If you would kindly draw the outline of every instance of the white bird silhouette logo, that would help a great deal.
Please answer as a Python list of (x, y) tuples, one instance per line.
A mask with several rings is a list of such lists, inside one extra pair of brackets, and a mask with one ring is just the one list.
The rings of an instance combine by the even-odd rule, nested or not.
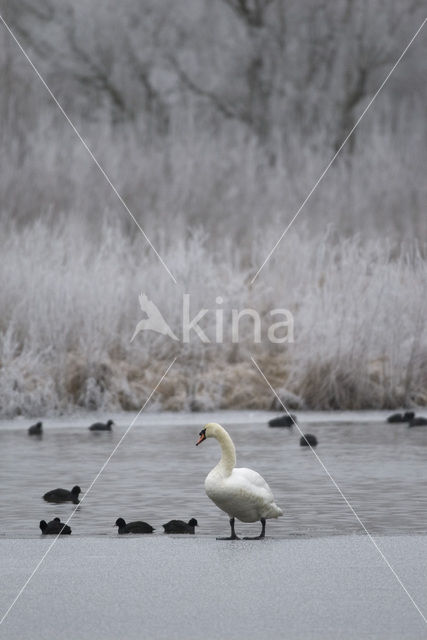
[(177, 341), (177, 337), (173, 332), (157, 307), (145, 294), (141, 293), (139, 296), (139, 303), (142, 310), (147, 316), (147, 317), (138, 322), (133, 335), (130, 341), (131, 343), (141, 331), (151, 330), (161, 334), (166, 335)]

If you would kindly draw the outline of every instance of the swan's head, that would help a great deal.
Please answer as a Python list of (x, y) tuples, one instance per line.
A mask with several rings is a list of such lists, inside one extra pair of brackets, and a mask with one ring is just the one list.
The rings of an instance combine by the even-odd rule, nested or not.
[(198, 523), (196, 519), (195, 518), (191, 518), (188, 523), (189, 526), (193, 527), (198, 526)]
[(204, 427), (199, 434), (199, 439), (196, 444), (196, 446), (200, 444), (207, 438), (212, 437), (216, 437), (218, 433), (219, 430), (222, 430), (222, 428), (219, 424), (215, 423), (208, 423)]
[(127, 526), (123, 518), (118, 518), (116, 521), (115, 526), (116, 526), (120, 528)]

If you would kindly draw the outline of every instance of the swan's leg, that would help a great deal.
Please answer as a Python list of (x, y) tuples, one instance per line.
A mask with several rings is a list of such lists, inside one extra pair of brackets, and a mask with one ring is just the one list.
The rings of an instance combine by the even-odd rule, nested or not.
[(235, 521), (234, 517), (230, 519), (231, 535), (232, 536), (226, 537), (217, 538), (217, 540), (237, 540), (239, 539), (235, 532), (235, 526), (234, 528), (235, 522)]
[(256, 540), (265, 538), (265, 532), (266, 522), (265, 518), (261, 518), (262, 528), (262, 530), (259, 536), (253, 537), (245, 537), (244, 540)]

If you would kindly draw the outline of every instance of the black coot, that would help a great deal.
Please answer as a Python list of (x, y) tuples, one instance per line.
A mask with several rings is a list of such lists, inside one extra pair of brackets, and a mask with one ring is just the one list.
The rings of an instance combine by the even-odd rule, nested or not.
[(71, 491), (60, 488), (52, 490), (43, 495), (43, 499), (48, 502), (55, 503), (73, 502), (75, 504), (79, 504), (78, 496), (81, 492), (80, 486), (74, 486)]
[(56, 517), (47, 524), (45, 520), (41, 520), (39, 525), (43, 535), (55, 535), (59, 534), (63, 535), (67, 535), (71, 534), (71, 529), (67, 524), (61, 523), (60, 518)]
[(172, 520), (167, 523), (163, 525), (164, 532), (168, 534), (195, 534), (195, 527), (199, 525), (195, 518), (191, 518), (187, 523), (181, 520)]
[(127, 534), (131, 533), (142, 534), (147, 534), (151, 533), (155, 530), (152, 526), (145, 522), (139, 521), (131, 522), (127, 524), (123, 518), (118, 518), (115, 524), (118, 528), (118, 534)]
[(115, 423), (111, 420), (108, 420), (107, 423), (98, 422), (93, 424), (89, 427), (89, 430), (94, 431), (111, 431), (112, 429), (112, 425)]
[(300, 439), (300, 446), (305, 447), (311, 446), (312, 447), (316, 447), (318, 443), (317, 437), (311, 434), (304, 434)]
[(267, 424), (271, 427), (285, 427), (292, 428), (297, 419), (295, 415), (286, 415), (288, 414), (271, 419)]
[(427, 426), (427, 418), (423, 417), (419, 416), (421, 417), (415, 417), (410, 421), (408, 426), (411, 427), (423, 426)]
[(42, 433), (42, 422), (37, 422), (37, 423), (33, 425), (28, 428), (28, 434), (31, 435), (41, 435)]

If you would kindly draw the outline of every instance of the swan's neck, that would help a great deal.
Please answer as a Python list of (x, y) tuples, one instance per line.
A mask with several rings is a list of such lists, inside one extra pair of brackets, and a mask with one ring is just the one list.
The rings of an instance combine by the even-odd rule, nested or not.
[(219, 462), (215, 468), (223, 474), (229, 476), (236, 464), (236, 454), (233, 442), (227, 431), (221, 427), (216, 432), (215, 436), (221, 447), (222, 454)]

